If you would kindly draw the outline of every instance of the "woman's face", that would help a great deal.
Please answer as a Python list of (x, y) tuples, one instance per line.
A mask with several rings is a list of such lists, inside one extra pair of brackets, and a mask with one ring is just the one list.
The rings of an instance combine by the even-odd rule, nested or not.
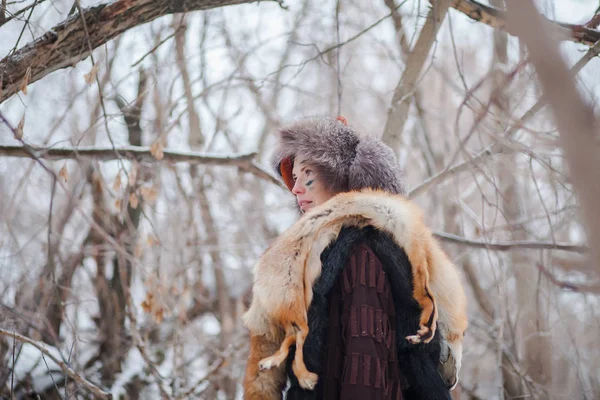
[(326, 188), (323, 182), (319, 178), (314, 169), (302, 156), (295, 157), (292, 173), (294, 184), (292, 192), (296, 197), (299, 206), (302, 212), (304, 212), (329, 200), (333, 195)]

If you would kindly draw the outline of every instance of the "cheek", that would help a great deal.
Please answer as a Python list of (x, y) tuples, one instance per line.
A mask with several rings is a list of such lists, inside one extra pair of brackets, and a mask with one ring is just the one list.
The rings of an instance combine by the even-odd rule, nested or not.
[(313, 194), (316, 200), (320, 203), (322, 203), (328, 200), (332, 197), (327, 189), (319, 182), (318, 183), (320, 184), (314, 186)]

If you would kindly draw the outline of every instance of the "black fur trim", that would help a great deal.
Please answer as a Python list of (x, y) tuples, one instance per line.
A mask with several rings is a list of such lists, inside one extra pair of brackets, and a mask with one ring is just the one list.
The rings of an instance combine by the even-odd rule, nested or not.
[[(393, 293), (397, 322), (396, 343), (400, 370), (409, 386), (403, 391), (403, 400), (451, 400), (450, 393), (437, 369), (439, 361), (440, 346), (438, 332), (429, 344), (422, 343), (415, 345), (409, 343), (404, 337), (415, 334), (419, 327), (420, 307), (412, 295), (413, 291), (412, 269), (405, 251), (397, 246), (389, 235), (370, 227), (362, 229), (348, 227), (342, 229), (337, 240), (324, 251), (321, 256), (323, 267), (321, 275), (313, 287), (314, 297), (308, 311), (308, 324), (310, 330), (304, 345), (304, 359), (308, 370), (320, 375), (323, 371), (323, 358), (326, 353), (326, 342), (328, 323), (328, 303), (327, 296), (338, 278), (350, 255), (350, 251), (355, 244), (365, 242), (379, 258), (389, 279)], [(286, 400), (318, 400), (322, 389), (319, 381), (315, 390), (305, 390), (300, 387), (298, 381), (292, 371), (291, 365), (295, 352), (292, 348), (287, 363), (287, 368), (290, 385), (286, 395)]]

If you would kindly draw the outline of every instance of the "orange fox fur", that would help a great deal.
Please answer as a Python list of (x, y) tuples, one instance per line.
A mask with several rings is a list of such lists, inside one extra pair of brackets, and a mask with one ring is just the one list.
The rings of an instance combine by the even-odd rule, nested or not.
[(428, 342), (433, 338), (438, 322), (443, 323), (445, 338), (455, 363), (455, 374), (460, 369), (463, 334), (467, 327), (466, 298), (457, 271), (423, 222), (421, 209), (401, 196), (371, 190), (339, 194), (323, 204), (310, 210), (296, 223), (271, 244), (255, 265), (252, 303), (243, 320), (251, 335), (250, 353), (244, 383), (245, 400), (281, 398), (281, 392), (286, 380), (284, 366), (290, 346), (296, 343), (296, 351), (292, 366), (301, 386), (306, 389), (314, 389), (318, 379), (317, 375), (307, 370), (303, 360), (303, 344), (308, 332), (307, 311), (312, 299), (312, 285), (321, 273), (320, 254), (338, 235), (343, 226), (372, 226), (391, 235), (397, 244), (405, 250), (412, 266), (414, 297), (421, 307), (420, 327), (416, 333), (405, 338), (413, 343)]

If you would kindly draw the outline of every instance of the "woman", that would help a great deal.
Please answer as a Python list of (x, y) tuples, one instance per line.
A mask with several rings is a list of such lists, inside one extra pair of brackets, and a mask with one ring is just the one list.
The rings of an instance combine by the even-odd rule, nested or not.
[[(428, 344), (412, 345), (402, 338), (416, 331), (419, 325), (420, 308), (412, 296), (412, 276), (411, 267), (405, 252), (397, 246), (390, 236), (371, 227), (361, 229), (348, 227), (343, 229), (338, 238), (321, 254), (322, 272), (313, 287), (314, 296), (308, 311), (309, 333), (304, 344), (304, 360), (308, 369), (320, 376), (315, 390), (302, 390), (291, 368), (294, 352), (289, 355), (287, 368), (290, 385), (286, 394), (286, 399), (449, 399), (449, 385), (437, 371), (440, 360), (440, 343), (437, 336)], [(300, 211), (304, 212), (325, 202), (338, 193), (367, 188), (380, 189), (397, 195), (404, 192), (395, 158), (390, 148), (377, 139), (359, 136), (340, 119), (313, 118), (303, 120), (281, 131), (279, 144), (274, 161), (275, 167), (294, 196)]]

